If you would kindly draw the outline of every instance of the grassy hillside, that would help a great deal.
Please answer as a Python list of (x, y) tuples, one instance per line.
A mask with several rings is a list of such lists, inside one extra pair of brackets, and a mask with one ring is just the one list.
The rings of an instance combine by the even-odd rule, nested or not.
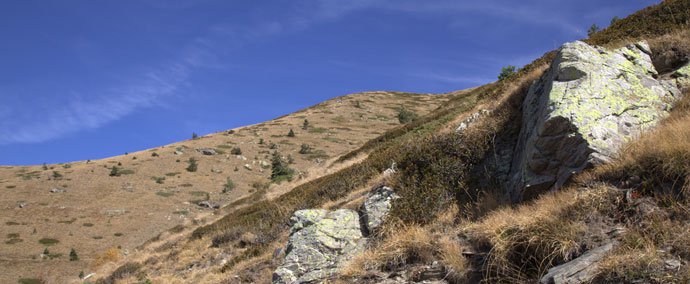
[[(20, 167), (0, 166), (0, 186), (2, 190), (0, 234), (6, 238), (0, 246), (0, 282), (11, 283), (20, 278), (38, 278), (63, 283), (77, 279), (80, 270), (88, 273), (107, 263), (124, 258), (140, 245), (171, 227), (176, 231), (214, 221), (220, 212), (198, 206), (198, 201), (207, 200), (220, 205), (231, 204), (228, 209), (284, 192), (338, 168), (331, 167), (332, 161), (390, 129), (401, 125), (397, 117), (400, 106), (423, 116), (447, 99), (443, 96), (388, 92), (371, 92), (339, 97), (300, 111), (266, 122), (115, 157), (99, 160)], [(271, 182), (271, 158), (274, 151), (279, 152), (294, 171), (292, 181)], [(69, 261), (70, 249), (76, 250), (79, 261)], [(216, 155), (205, 155), (196, 149), (212, 149)], [(190, 171), (190, 159), (196, 159), (196, 171)], [(49, 254), (41, 255), (47, 247)], [(294, 137), (288, 135), (292, 129)]]

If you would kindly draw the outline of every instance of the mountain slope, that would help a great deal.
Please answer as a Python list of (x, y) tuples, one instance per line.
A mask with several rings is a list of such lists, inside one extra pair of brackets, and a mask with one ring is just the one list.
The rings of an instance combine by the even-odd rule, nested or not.
[[(108, 280), (122, 279), (127, 282), (143, 279), (174, 283), (198, 282), (259, 283), (271, 282), (272, 273), (281, 263), (291, 225), (290, 218), (296, 210), (311, 208), (343, 208), (358, 209), (369, 190), (381, 184), (391, 185), (401, 197), (394, 203), (389, 220), (380, 233), (370, 236), (370, 250), (344, 270), (342, 275), (325, 275), (346, 282), (409, 281), (394, 275), (441, 275), (442, 281), (457, 282), (484, 280), (490, 282), (535, 282), (549, 267), (577, 256), (584, 251), (579, 250), (563, 259), (551, 258), (558, 253), (570, 253), (570, 250), (549, 251), (553, 243), (575, 247), (586, 244), (568, 234), (557, 234), (559, 229), (574, 229), (561, 212), (568, 212), (572, 203), (547, 196), (534, 202), (541, 204), (545, 213), (527, 205), (516, 211), (498, 208), (505, 206), (503, 186), (494, 178), (501, 175), (500, 169), (485, 166), (499, 156), (501, 148), (513, 146), (521, 127), (523, 99), (533, 81), (539, 77), (555, 57), (556, 52), (550, 52), (521, 69), (516, 76), (453, 96), (444, 106), (406, 127), (391, 130), (340, 160), (367, 153), (365, 158), (337, 172), (302, 185), (275, 199), (241, 208), (206, 226), (156, 242), (115, 271)], [(632, 15), (601, 33), (615, 35), (608, 37), (595, 35), (589, 40), (595, 43), (615, 47), (633, 42), (643, 35), (650, 39), (653, 61), (670, 50), (686, 50), (690, 1), (666, 1)], [(475, 130), (456, 134), (452, 131), (461, 123), (488, 109), (493, 114), (477, 119)], [(579, 207), (580, 212), (605, 212), (588, 201), (605, 200), (603, 192), (600, 199), (592, 198)], [(387, 178), (380, 175), (393, 161), (399, 164), (398, 173)], [(505, 266), (497, 271), (496, 266), (522, 257), (528, 260), (520, 267)], [(485, 228), (487, 232), (498, 232), (498, 241), (494, 242), (490, 234), (479, 235), (483, 231), (475, 228)], [(519, 216), (518, 221), (501, 223), (494, 220), (508, 219), (511, 214)], [(518, 232), (517, 238), (502, 239), (503, 233)], [(487, 255), (493, 252), (504, 254), (490, 256), (496, 261), (487, 261)], [(608, 281), (616, 281), (624, 278), (614, 276)], [(534, 246), (522, 245), (535, 239)], [(590, 222), (595, 231), (597, 222)], [(598, 196), (594, 190), (590, 196)]]
[[(277, 194), (333, 170), (330, 166), (333, 160), (386, 131), (400, 125), (397, 116), (400, 106), (422, 116), (446, 101), (446, 96), (387, 92), (369, 92), (339, 97), (300, 111), (267, 122), (208, 135), (194, 139), (106, 159), (51, 165), (0, 167), (2, 235), (8, 237), (0, 247), (1, 274), (0, 282), (13, 282), (20, 278), (38, 278), (61, 283), (77, 280), (80, 271), (88, 273), (102, 264), (134, 252), (138, 246), (173, 226), (178, 229), (213, 220), (217, 212), (197, 205), (198, 201), (208, 200), (213, 204), (241, 203)], [(290, 156), (295, 161), (289, 166), (296, 171), (293, 181), (271, 184), (271, 154), (276, 150), (284, 157)], [(197, 159), (196, 172), (187, 171), (189, 158)], [(221, 192), (229, 178), (235, 186), (226, 193)], [(69, 261), (69, 251), (74, 248), (80, 260)], [(309, 152), (300, 153), (302, 143), (309, 145)], [(233, 154), (234, 148), (240, 149), (242, 154)], [(40, 255), (47, 247), (50, 255)], [(287, 136), (292, 128), (295, 137)], [(117, 175), (111, 175), (115, 166)], [(305, 118), (309, 124), (304, 127)]]

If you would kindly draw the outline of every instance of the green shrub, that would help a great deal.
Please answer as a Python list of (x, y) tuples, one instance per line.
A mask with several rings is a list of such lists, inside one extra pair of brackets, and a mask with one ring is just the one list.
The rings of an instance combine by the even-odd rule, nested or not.
[(308, 154), (312, 152), (312, 147), (307, 144), (302, 144), (299, 151), (300, 154)]
[(164, 177), (155, 177), (155, 176), (151, 178), (158, 184), (163, 184), (166, 178)]
[(73, 247), (70, 251), (69, 258), (70, 261), (78, 261), (79, 259), (79, 258), (75, 249)]
[(59, 243), (59, 240), (51, 238), (43, 238), (38, 241), (40, 244), (47, 245), (47, 246), (54, 245)]
[(21, 278), (17, 280), (19, 284), (42, 284), (47, 283), (41, 279), (37, 278)]
[(242, 155), (242, 151), (241, 148), (237, 147), (233, 147), (235, 148), (231, 149), (230, 153), (233, 155)]
[(271, 165), (272, 169), (271, 178), (272, 181), (278, 183), (284, 180), (288, 180), (288, 181), (292, 180), (292, 177), (294, 173), (293, 169), (289, 168), (288, 164), (282, 157), (278, 151), (274, 151), (272, 158)]
[(193, 132), (192, 135), (192, 139), (194, 140), (198, 138), (198, 137), (197, 133)]
[(515, 75), (516, 73), (516, 67), (512, 65), (507, 65), (509, 66), (502, 67), (501, 71), (498, 76), (498, 80), (501, 81), (511, 77)]
[(290, 129), (287, 135), (289, 137), (295, 137), (295, 131), (294, 133), (293, 129)]
[(400, 123), (405, 124), (413, 121), (418, 118), (417, 114), (401, 106), (398, 110), (398, 112), (397, 116)]
[(235, 188), (235, 185), (233, 181), (228, 177), (225, 184), (224, 184), (222, 192), (225, 193), (227, 193), (231, 191)]
[(598, 25), (594, 24), (592, 24), (588, 30), (587, 32), (590, 37), (596, 33), (600, 31), (600, 29)]
[(113, 166), (109, 175), (109, 176), (113, 177), (115, 176), (119, 176), (121, 175), (120, 170), (117, 166)]
[(197, 160), (195, 158), (191, 157), (188, 161), (188, 167), (185, 169), (189, 172), (196, 172), (198, 168)]
[(303, 130), (307, 130), (309, 127), (309, 122), (306, 118), (303, 123), (302, 128)]

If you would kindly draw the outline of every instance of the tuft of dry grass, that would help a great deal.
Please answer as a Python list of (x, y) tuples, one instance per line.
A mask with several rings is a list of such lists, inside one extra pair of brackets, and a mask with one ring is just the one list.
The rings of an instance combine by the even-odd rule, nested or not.
[(468, 224), (464, 230), (466, 234), (476, 246), (488, 251), (487, 259), (484, 264), (485, 280), (493, 282), (528, 282), (537, 281), (549, 268), (577, 257), (583, 249), (591, 246), (587, 237), (591, 228), (596, 228), (597, 224), (589, 219), (595, 214), (608, 211), (615, 203), (615, 191), (605, 187), (596, 187), (582, 192), (573, 188), (545, 195), (531, 203), (514, 208), (505, 208), (494, 211), (479, 222)]
[(459, 242), (459, 241), (448, 236), (442, 236), (438, 241), (438, 248), (440, 255), (441, 262), (445, 267), (447, 271), (447, 279), (455, 283), (461, 283), (466, 279), (470, 265), (468, 259), (463, 255), (464, 249)]
[(443, 265), (447, 274), (445, 279), (453, 283), (465, 283), (470, 267), (469, 262), (463, 254), (465, 247), (460, 240), (451, 236), (456, 235), (458, 223), (458, 206), (451, 206), (449, 210), (438, 215), (434, 222), (423, 226), (414, 224), (388, 223), (387, 230), (379, 234), (369, 249), (353, 258), (341, 271), (341, 275), (348, 277), (364, 277), (371, 271), (380, 270), (389, 271), (403, 268), (407, 265), (422, 264), (429, 264), (436, 260)]
[(122, 256), (119, 249), (115, 247), (112, 247), (100, 254), (97, 254), (93, 261), (92, 266), (92, 267), (97, 268), (107, 263), (116, 262), (120, 260)]

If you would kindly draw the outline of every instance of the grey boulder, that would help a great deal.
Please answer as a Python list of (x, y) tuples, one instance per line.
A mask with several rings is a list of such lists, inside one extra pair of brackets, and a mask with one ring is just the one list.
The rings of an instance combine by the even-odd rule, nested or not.
[(283, 264), (277, 268), (273, 275), (273, 283), (319, 283), (332, 276), (353, 256), (358, 252), (363, 250), (366, 241), (360, 229), (360, 221), (357, 212), (345, 209), (330, 211), (319, 209), (297, 210), (290, 220), (292, 225), (289, 239)]

